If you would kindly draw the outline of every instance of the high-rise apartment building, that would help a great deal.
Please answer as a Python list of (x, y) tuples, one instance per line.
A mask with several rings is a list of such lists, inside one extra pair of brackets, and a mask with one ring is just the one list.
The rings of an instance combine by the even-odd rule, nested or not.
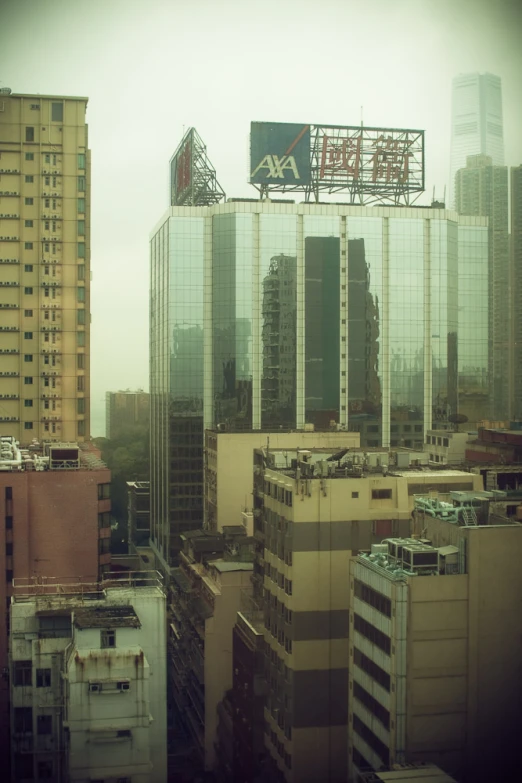
[(441, 209), (387, 207), (371, 208), (341, 204), (303, 204), (232, 200), (227, 203), (198, 207), (171, 207), (151, 233), (151, 250), (151, 535), (158, 557), (165, 563), (176, 559), (180, 533), (203, 523), (203, 427), (229, 431), (262, 430), (267, 431), (340, 428), (365, 433), (363, 445), (421, 447), (434, 418), (440, 421), (459, 411), (480, 420), (486, 414), (488, 389), (488, 307), (487, 226), (485, 217), (458, 217)]
[(512, 343), (513, 347), (512, 358), (513, 417), (522, 421), (522, 165), (511, 168), (511, 249), (512, 269), (511, 292), (512, 316)]
[(521, 770), (516, 727), (522, 693), (522, 665), (520, 656), (522, 527), (519, 522), (495, 513), (494, 497), (488, 510), (488, 493), (455, 492), (444, 501), (434, 496), (416, 499), (415, 523), (411, 539), (392, 539), (351, 560), (350, 576), (349, 729), (348, 735), (350, 780), (359, 781), (358, 771), (386, 769), (396, 764), (432, 761), (461, 780), (481, 782), (504, 779)]
[(116, 437), (127, 427), (139, 426), (148, 427), (149, 423), (149, 397), (148, 393), (141, 390), (135, 391), (126, 390), (117, 392), (106, 392), (106, 438), (111, 439)]
[[(493, 165), (491, 156), (477, 155), (467, 157), (466, 167), (458, 170), (455, 177), (456, 199), (456, 208), (460, 215), (482, 215), (488, 218), (489, 255), (488, 276), (488, 342), (491, 416), (496, 419), (507, 419), (511, 414), (510, 394), (511, 326), (510, 266), (508, 223), (508, 170), (506, 166)], [(466, 282), (473, 289), (473, 279)]]
[(455, 176), (458, 170), (465, 167), (467, 157), (471, 155), (485, 154), (491, 157), (493, 165), (500, 166), (504, 165), (504, 152), (501, 81), (499, 77), (488, 73), (473, 73), (456, 76), (453, 80), (452, 91), (451, 163), (450, 169), (449, 205), (453, 207), (455, 194)]
[(3, 433), (24, 442), (33, 437), (40, 440), (81, 441), (90, 438), (90, 159), (85, 118), (87, 98), (63, 96), (10, 94), (4, 90), (0, 96), (0, 307), (2, 314), (0, 333), (0, 419)]

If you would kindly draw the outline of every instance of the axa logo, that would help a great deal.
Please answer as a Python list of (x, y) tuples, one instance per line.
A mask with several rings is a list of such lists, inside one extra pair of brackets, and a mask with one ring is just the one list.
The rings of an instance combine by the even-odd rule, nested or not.
[(276, 179), (285, 180), (285, 170), (290, 170), (296, 180), (300, 179), (298, 167), (294, 156), (290, 155), (285, 155), (281, 156), (266, 154), (250, 176), (254, 177), (261, 171), (266, 179)]

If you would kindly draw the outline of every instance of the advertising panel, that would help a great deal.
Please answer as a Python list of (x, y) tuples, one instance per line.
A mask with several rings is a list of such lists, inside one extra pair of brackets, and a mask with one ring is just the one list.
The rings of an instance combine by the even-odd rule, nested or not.
[(193, 134), (191, 128), (184, 137), (181, 143), (171, 159), (170, 163), (171, 167), (170, 175), (171, 183), (171, 206), (183, 205), (187, 200), (191, 192), (192, 184), (193, 140)]
[(310, 184), (310, 126), (299, 124), (251, 122), (251, 154), (250, 183), (263, 185), (280, 184), (294, 186), (298, 185), (305, 186)]

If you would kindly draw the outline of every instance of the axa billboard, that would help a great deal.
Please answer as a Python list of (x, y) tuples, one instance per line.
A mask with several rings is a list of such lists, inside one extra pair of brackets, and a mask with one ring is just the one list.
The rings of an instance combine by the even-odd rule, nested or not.
[(306, 186), (310, 184), (311, 165), (310, 152), (310, 126), (301, 124), (252, 122), (251, 127), (250, 183), (260, 185), (275, 185)]

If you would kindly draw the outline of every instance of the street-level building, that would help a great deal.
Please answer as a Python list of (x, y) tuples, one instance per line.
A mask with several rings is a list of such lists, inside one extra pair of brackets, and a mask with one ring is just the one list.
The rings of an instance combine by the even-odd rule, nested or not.
[(264, 614), (266, 700), (265, 705), (265, 746), (286, 782), (311, 783), (324, 779), (341, 782), (347, 780), (348, 697), (348, 667), (350, 640), (350, 599), (347, 589), (350, 557), (389, 536), (409, 536), (414, 496), (436, 488), (445, 495), (453, 489), (464, 491), (482, 487), (481, 477), (452, 469), (436, 470), (409, 465), (412, 455), (406, 452), (316, 449), (291, 453), (256, 451), (254, 531), (258, 546), (254, 573), (254, 593)]
[(90, 166), (86, 118), (87, 97), (16, 94), (4, 90), (0, 96), (0, 308), (1, 312), (0, 345), (0, 423), (2, 431), (22, 442), (32, 438), (61, 441), (88, 441), (90, 433)]
[(392, 767), (396, 764), (431, 761), (461, 780), (486, 781), (503, 779), (520, 771), (516, 726), (522, 695), (522, 665), (520, 654), (522, 603), (522, 524), (491, 512), (486, 493), (454, 492), (449, 503), (433, 496), (416, 499), (412, 538), (391, 538), (352, 559), (350, 569), (350, 636), (348, 706), (349, 779), (356, 780), (359, 772)]
[(471, 436), (466, 432), (460, 432), (449, 430), (434, 430), (427, 431), (425, 449), (428, 455), (429, 463), (450, 465), (451, 464), (455, 465), (463, 462), (465, 458), (466, 445)]
[(49, 780), (65, 780), (77, 783), (100, 780), (134, 783), (164, 783), (167, 777), (165, 594), (156, 573), (129, 573), (122, 579), (120, 573), (108, 576), (104, 581), (92, 583), (76, 581), (30, 580), (16, 586), (11, 606), (11, 628), (9, 665), (12, 726), (12, 783)]

